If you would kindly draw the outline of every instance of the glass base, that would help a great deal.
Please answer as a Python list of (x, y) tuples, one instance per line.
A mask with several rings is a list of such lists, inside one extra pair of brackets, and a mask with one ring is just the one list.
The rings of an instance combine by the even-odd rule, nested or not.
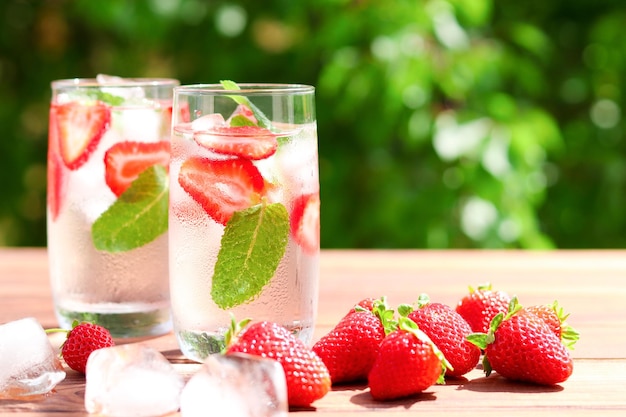
[(172, 330), (172, 325), (169, 308), (140, 312), (112, 313), (73, 311), (57, 308), (56, 315), (60, 325), (62, 328), (71, 329), (72, 325), (74, 321), (82, 322), (84, 321), (97, 324), (108, 329), (114, 339), (138, 339), (159, 336), (167, 333)]
[[(225, 348), (224, 337), (227, 328), (222, 328), (215, 332), (208, 332), (185, 330), (176, 330), (175, 332), (178, 344), (184, 356), (189, 359), (196, 362), (203, 362), (209, 355), (221, 352)], [(295, 324), (291, 326), (286, 326), (297, 338), (301, 340), (307, 345), (311, 343), (314, 331), (313, 326), (303, 326), (300, 324)]]

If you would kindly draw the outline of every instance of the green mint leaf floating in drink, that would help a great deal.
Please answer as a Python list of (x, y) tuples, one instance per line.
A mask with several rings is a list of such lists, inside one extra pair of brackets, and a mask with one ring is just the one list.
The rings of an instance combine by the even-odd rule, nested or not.
[(126, 98), (107, 93), (99, 90), (97, 91), (91, 91), (88, 93), (89, 97), (99, 101), (101, 101), (112, 106), (119, 106), (123, 104)]
[[(271, 122), (264, 113), (247, 98), (247, 97), (239, 95), (230, 95), (231, 98), (238, 104), (244, 105), (250, 108), (258, 122), (259, 126), (272, 130), (272, 126)], [(240, 90), (240, 88), (235, 82), (228, 80), (223, 80), (219, 82), (225, 90)]]
[(251, 120), (243, 115), (237, 115), (233, 117), (232, 117), (230, 121), (230, 125), (231, 127), (252, 126), (256, 126), (256, 124)]
[(222, 309), (232, 308), (252, 300), (260, 293), (265, 285), (271, 280), (286, 249), (289, 230), (289, 216), (285, 206), (279, 203), (256, 205), (247, 209), (235, 212), (227, 224), (221, 240), (221, 245), (214, 271), (211, 294), (213, 301)]
[(160, 165), (154, 165), (143, 171), (131, 185), (94, 223), (92, 227), (92, 239), (96, 249), (108, 252), (121, 252), (131, 250), (142, 246), (152, 241), (162, 234), (167, 230), (168, 204), (169, 191), (167, 169)]

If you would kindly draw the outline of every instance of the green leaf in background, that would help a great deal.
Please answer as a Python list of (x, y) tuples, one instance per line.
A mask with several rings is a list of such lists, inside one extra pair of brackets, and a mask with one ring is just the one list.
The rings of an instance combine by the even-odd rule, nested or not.
[[(239, 95), (230, 95), (231, 98), (238, 104), (244, 105), (250, 108), (256, 118), (258, 122), (259, 126), (272, 130), (272, 126), (271, 122), (263, 112), (250, 101), (247, 97)], [(225, 90), (240, 90), (240, 88), (235, 82), (227, 80), (219, 81)]]
[(280, 203), (268, 204), (261, 204), (234, 213), (227, 225), (221, 241), (221, 246), (213, 275), (211, 295), (214, 302), (222, 309), (228, 309), (252, 300), (272, 278), (286, 250), (289, 230), (289, 218), (286, 208)]
[(95, 247), (99, 250), (110, 252), (121, 252), (131, 250), (142, 246), (152, 241), (162, 234), (167, 230), (169, 188), (167, 171), (163, 166), (155, 165), (142, 172), (126, 191), (95, 221), (92, 227), (92, 239)]

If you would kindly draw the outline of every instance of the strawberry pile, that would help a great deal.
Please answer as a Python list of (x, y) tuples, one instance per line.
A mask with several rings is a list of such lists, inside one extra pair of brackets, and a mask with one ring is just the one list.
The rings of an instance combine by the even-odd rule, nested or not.
[(463, 296), (454, 308), (441, 303), (432, 302), (426, 294), (420, 295), (415, 305), (399, 305), (396, 312), (388, 308), (385, 298), (363, 300), (354, 306), (331, 331), (316, 342), (312, 349), (326, 365), (333, 385), (366, 381), (373, 400), (386, 401), (418, 394), (434, 384), (443, 383), (449, 378), (458, 378), (477, 368), (482, 355), (482, 366), (487, 377), (494, 371), (508, 379), (544, 385), (558, 384), (568, 379), (573, 370), (573, 362), (568, 350), (578, 338), (578, 334), (564, 322), (567, 317), (557, 303), (523, 308), (515, 297), (510, 297), (506, 292), (493, 290), (490, 285), (483, 285)]

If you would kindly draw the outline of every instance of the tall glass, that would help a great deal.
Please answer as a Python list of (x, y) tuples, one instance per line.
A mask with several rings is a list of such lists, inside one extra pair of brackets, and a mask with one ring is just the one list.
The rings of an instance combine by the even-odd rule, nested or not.
[(233, 317), (237, 320), (245, 318), (274, 321), (286, 327), (307, 343), (311, 340), (317, 308), (319, 268), (319, 186), (314, 87), (302, 85), (240, 84), (224, 82), (220, 85), (189, 85), (175, 88), (170, 179), (171, 188), (169, 221), (171, 302), (175, 333), (182, 351), (190, 359), (200, 361), (223, 347), (223, 336)]
[(62, 327), (70, 328), (74, 320), (95, 322), (109, 329), (114, 338), (138, 338), (166, 333), (172, 329), (169, 305), (167, 220), (169, 185), (168, 174), (173, 88), (180, 83), (172, 79), (125, 79), (107, 76), (99, 76), (95, 79), (73, 79), (53, 81), (49, 123), (47, 222), (50, 279), (57, 318)]

